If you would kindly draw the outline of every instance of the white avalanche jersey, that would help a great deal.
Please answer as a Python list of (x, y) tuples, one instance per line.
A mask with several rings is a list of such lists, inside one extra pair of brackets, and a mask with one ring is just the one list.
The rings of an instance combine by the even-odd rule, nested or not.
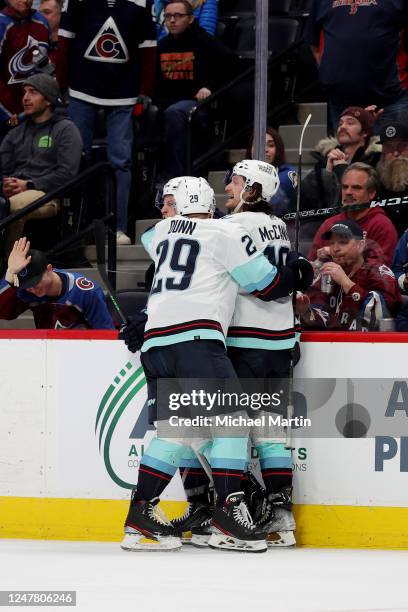
[[(262, 302), (241, 290), (238, 293), (234, 314), (228, 331), (227, 346), (257, 349), (276, 350), (288, 349), (294, 346), (296, 338), (293, 321), (292, 295), (269, 302)], [(275, 252), (275, 265), (280, 266), (285, 265), (287, 255), (291, 248), (286, 225), (282, 220), (277, 217), (258, 212), (243, 212), (223, 218), (226, 223), (241, 226), (246, 233), (250, 235), (257, 248), (262, 251), (266, 246), (272, 246)]]
[(241, 227), (226, 223), (221, 220), (188, 218), (179, 215), (161, 221), (142, 236), (142, 242), (155, 264), (155, 274), (147, 306), (148, 319), (145, 330), (145, 341), (141, 350), (146, 351), (153, 347), (202, 339), (221, 340), (225, 345), (225, 338), (233, 312), (239, 284), (247, 291), (262, 292), (279, 276), (276, 268), (258, 251), (250, 237)]

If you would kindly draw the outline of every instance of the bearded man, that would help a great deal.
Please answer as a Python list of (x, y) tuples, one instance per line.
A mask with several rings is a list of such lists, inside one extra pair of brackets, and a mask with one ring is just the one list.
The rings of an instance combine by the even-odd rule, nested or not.
[[(385, 209), (388, 217), (392, 220), (400, 236), (407, 229), (408, 225), (408, 125), (396, 122), (386, 124), (381, 133), (382, 153), (379, 161), (377, 165), (377, 169), (381, 185), (378, 200), (394, 198), (395, 203), (395, 207), (389, 203)], [(406, 200), (407, 204), (403, 204)]]

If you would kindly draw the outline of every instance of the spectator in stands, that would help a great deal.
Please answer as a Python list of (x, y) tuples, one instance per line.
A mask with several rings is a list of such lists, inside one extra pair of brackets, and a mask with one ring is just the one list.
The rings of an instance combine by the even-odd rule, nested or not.
[[(199, 25), (211, 35), (215, 35), (218, 21), (218, 0), (189, 0), (193, 10), (193, 14)], [(165, 18), (164, 10), (169, 0), (154, 0), (155, 18), (157, 30), (157, 38), (159, 40), (168, 34), (168, 30)]]
[(0, 13), (0, 136), (4, 136), (8, 126), (17, 125), (19, 120), (18, 116), (23, 110), (21, 96), (21, 84), (36, 70), (33, 61), (33, 51), (38, 50), (42, 56), (48, 54), (50, 30), (47, 20), (42, 14), (32, 9), (32, 0), (7, 0), (7, 6)]
[(398, 243), (395, 253), (394, 259), (392, 265), (392, 270), (398, 282), (401, 292), (406, 295), (408, 294), (408, 228), (401, 237)]
[(408, 125), (403, 123), (390, 122), (385, 124), (381, 132), (380, 137), (382, 144), (382, 153), (377, 168), (380, 180), (379, 200), (389, 199), (389, 204), (385, 209), (387, 216), (392, 220), (400, 235), (408, 226)]
[(313, 0), (305, 32), (305, 39), (311, 46), (320, 68), (320, 78), (329, 102), (329, 111), (332, 126), (336, 126), (340, 115), (345, 108), (351, 105), (365, 106), (373, 104), (385, 110), (379, 122), (387, 121), (394, 115), (408, 110), (408, 96), (407, 89), (408, 75), (406, 57), (407, 50), (405, 33), (407, 10), (406, 0), (396, 0), (386, 3), (386, 7), (382, 2), (364, 2)]
[[(364, 234), (366, 248), (364, 255), (368, 262), (384, 263), (389, 267), (393, 259), (395, 249), (398, 239), (397, 232), (393, 224), (385, 214), (384, 210), (378, 207), (372, 208), (367, 207), (360, 210), (348, 210), (328, 219), (321, 225), (314, 238), (308, 258), (312, 261), (317, 258), (322, 262), (331, 257), (331, 250), (324, 236), (333, 223), (351, 219), (359, 225)], [(376, 170), (367, 164), (356, 162), (345, 169), (342, 179), (342, 202), (343, 206), (368, 203), (375, 199), (378, 189), (378, 176)]]
[(216, 39), (203, 30), (197, 23), (193, 14), (192, 7), (188, 0), (172, 0), (165, 6), (165, 19), (170, 33), (158, 43), (159, 64), (158, 71), (157, 102), (164, 111), (165, 126), (164, 165), (160, 178), (164, 182), (173, 177), (182, 175), (185, 171), (185, 161), (187, 141), (187, 124), (189, 114), (192, 108), (212, 94), (221, 84), (226, 73), (224, 69), (231, 58), (230, 52)]
[(151, 11), (151, 2), (110, 2), (71, 0), (66, 3), (62, 14), (56, 59), (58, 79), (62, 87), (68, 85), (70, 97), (69, 114), (81, 132), (86, 153), (90, 155), (97, 115), (100, 110), (104, 110), (107, 133), (107, 155), (116, 175), (117, 195), (117, 243), (121, 245), (131, 244), (127, 235), (128, 209), (131, 180), (133, 133), (132, 114), (139, 95), (151, 96), (153, 91), (156, 56), (156, 33)]
[(375, 118), (373, 114), (360, 107), (349, 107), (343, 111), (338, 123), (335, 137), (331, 137), (320, 140), (311, 155), (317, 160), (313, 170), (304, 177), (301, 188), (302, 209), (306, 210), (325, 206), (329, 207), (338, 205), (340, 201), (341, 183), (343, 174), (348, 165), (357, 162), (363, 162), (375, 167), (380, 158), (381, 146), (377, 143), (378, 137), (372, 137)]
[(62, 0), (42, 0), (42, 1), (39, 7), (39, 12), (42, 13), (47, 20), (50, 27), (51, 33), (50, 38), (52, 47), (56, 47), (58, 40), (58, 32), (61, 16), (62, 4)]
[(53, 268), (42, 251), (30, 250), (30, 244), (24, 236), (15, 243), (8, 259), (8, 267), (4, 278), (0, 280), (0, 318), (8, 320), (14, 319), (24, 312), (30, 309), (33, 314), (36, 327), (42, 329), (88, 328), (99, 329), (114, 329), (112, 318), (108, 310), (102, 289), (95, 283), (79, 274)]
[[(296, 201), (297, 175), (296, 169), (286, 163), (284, 143), (278, 131), (271, 127), (267, 127), (265, 138), (265, 161), (273, 165), (277, 168), (280, 182), (280, 187), (277, 193), (273, 197), (271, 201), (273, 208), (274, 214), (280, 217), (293, 209)], [(252, 138), (249, 144), (246, 155), (248, 159), (253, 159), (254, 150)]]
[(370, 264), (364, 260), (365, 242), (361, 226), (352, 219), (332, 220), (329, 230), (322, 234), (322, 238), (329, 241), (329, 245), (331, 261), (325, 263), (311, 288), (297, 299), (297, 312), (300, 316), (302, 324), (308, 327), (330, 330), (365, 331), (377, 329), (379, 319), (397, 315), (401, 305), (401, 297), (397, 282), (391, 270), (386, 265)]
[[(1, 173), (3, 194), (10, 199), (10, 212), (12, 213), (25, 207), (48, 192), (62, 186), (74, 178), (78, 171), (82, 152), (82, 142), (78, 129), (58, 106), (61, 100), (58, 84), (54, 78), (46, 74), (37, 74), (28, 78), (24, 83), (23, 106), (27, 118), (25, 122), (9, 132), (0, 146)], [(40, 219), (56, 216), (60, 205), (56, 200), (52, 200), (8, 227), (6, 237), (6, 255), (10, 251), (15, 241), (21, 236), (25, 222), (29, 219)]]

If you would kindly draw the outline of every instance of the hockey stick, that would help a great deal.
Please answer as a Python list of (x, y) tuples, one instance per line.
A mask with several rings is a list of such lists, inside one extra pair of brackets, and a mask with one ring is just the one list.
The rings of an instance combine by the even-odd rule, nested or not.
[(96, 249), (97, 263), (97, 268), (101, 277), (108, 295), (120, 320), (122, 325), (127, 325), (128, 322), (119, 305), (116, 293), (109, 280), (106, 269), (105, 246), (105, 225), (102, 219), (94, 219), (94, 233)]
[[(398, 197), (385, 198), (381, 200), (374, 200), (367, 202), (355, 204), (345, 205), (300, 211), (299, 215), (301, 221), (306, 220), (330, 216), (336, 213), (342, 212), (355, 211), (371, 208), (381, 207), (382, 208), (394, 208), (398, 209), (402, 206), (408, 206), (408, 194)], [(291, 221), (297, 218), (297, 212), (286, 213), (282, 218), (285, 221)]]
[[(298, 168), (298, 179), (297, 190), (296, 209), (295, 224), (294, 247), (294, 251), (298, 253), (299, 245), (300, 217), (300, 193), (302, 166), (303, 137), (313, 115), (309, 114), (303, 126), (300, 137), (299, 145)], [(295, 350), (293, 347), (291, 354), (289, 372), (288, 398), (287, 413), (288, 424), (286, 430), (286, 442), (285, 447), (288, 449), (294, 449), (292, 441), (292, 437), (291, 420), (294, 414), (294, 370)], [(296, 329), (296, 290), (295, 288), (292, 295), (293, 315), (293, 328)]]

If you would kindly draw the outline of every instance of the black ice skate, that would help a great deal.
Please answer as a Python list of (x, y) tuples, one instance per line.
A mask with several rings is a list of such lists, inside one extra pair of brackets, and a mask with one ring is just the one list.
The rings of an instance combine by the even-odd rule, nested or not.
[(209, 547), (214, 549), (231, 550), (247, 552), (265, 552), (267, 549), (264, 532), (259, 530), (253, 522), (244, 500), (244, 494), (242, 491), (230, 494), (225, 501), (223, 506), (215, 510), (214, 516), (212, 524), (213, 532), (208, 543)]
[(138, 501), (132, 500), (127, 518), (125, 524), (125, 536), (121, 544), (121, 548), (128, 551), (153, 550), (177, 550), (181, 548), (182, 544), (180, 538), (176, 536), (172, 524), (158, 507), (159, 498), (155, 498), (149, 501)]
[(172, 520), (172, 522), (176, 535), (181, 538), (182, 544), (191, 544), (198, 547), (206, 547), (212, 532), (211, 526), (213, 510), (209, 505), (201, 503), (196, 502), (188, 504), (186, 511), (182, 517)]
[(269, 503), (262, 518), (257, 524), (266, 532), (266, 539), (269, 547), (291, 547), (296, 545), (296, 541), (294, 533), (296, 526), (295, 520), (292, 511), (291, 488), (285, 487), (278, 494), (269, 494)]

